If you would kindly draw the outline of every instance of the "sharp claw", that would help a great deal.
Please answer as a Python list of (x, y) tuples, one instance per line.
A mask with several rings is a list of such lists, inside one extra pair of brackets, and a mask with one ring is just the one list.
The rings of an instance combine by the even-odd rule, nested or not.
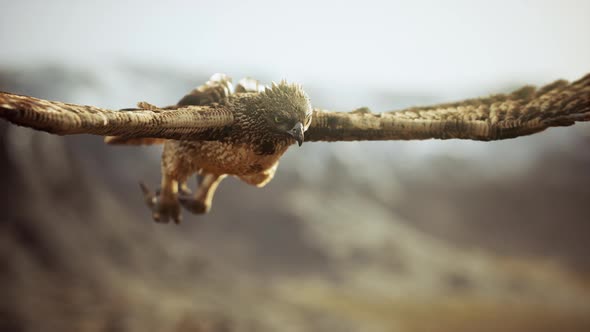
[(161, 223), (168, 223), (169, 221), (170, 215), (164, 211), (157, 209), (158, 205), (155, 206), (157, 207), (153, 209), (152, 217), (154, 220), (155, 221)]
[(181, 220), (182, 222), (182, 217), (179, 213), (178, 215), (172, 216), (172, 219), (175, 224), (180, 224)]
[(176, 224), (179, 224), (181, 220), (180, 211), (177, 201), (167, 202), (162, 202), (160, 195), (160, 190), (157, 190), (154, 194), (142, 181), (139, 184), (144, 197), (145, 202), (152, 211), (152, 217), (156, 222), (163, 223), (168, 223), (171, 218)]
[(183, 207), (189, 211), (194, 214), (203, 214), (208, 212), (210, 207), (203, 202), (194, 198), (190, 196), (180, 196), (179, 195), (178, 200)]
[(142, 192), (144, 196), (144, 200), (147, 205), (151, 208), (153, 208), (156, 204), (156, 194), (155, 196), (148, 187), (142, 182), (139, 183)]

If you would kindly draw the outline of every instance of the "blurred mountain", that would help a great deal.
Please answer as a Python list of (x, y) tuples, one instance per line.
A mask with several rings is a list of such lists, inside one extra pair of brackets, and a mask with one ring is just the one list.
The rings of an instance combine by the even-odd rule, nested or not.
[[(210, 215), (186, 217), (181, 226), (154, 224), (143, 202), (136, 182), (142, 180), (155, 185), (159, 180), (159, 147), (109, 147), (99, 137), (59, 137), (1, 123), (0, 128), (0, 199), (0, 292), (5, 300), (0, 303), (0, 331), (498, 331), (590, 331), (590, 294), (588, 249), (590, 181), (590, 126), (580, 124), (510, 141), (488, 143), (450, 141), (307, 144), (290, 150), (282, 161), (276, 179), (260, 190), (229, 178), (220, 187)], [(210, 73), (188, 73), (172, 68), (150, 68), (123, 64), (115, 67), (89, 69), (55, 66), (0, 70), (0, 90), (65, 101), (123, 109), (142, 99), (161, 105), (169, 104), (206, 79)], [(437, 97), (418, 91), (405, 94), (418, 97), (393, 101), (394, 92), (384, 91), (379, 102), (396, 109), (403, 104), (438, 103)], [(322, 96), (321, 89), (306, 88), (315, 103), (324, 107), (336, 104), (352, 109), (362, 105), (349, 105), (338, 96)]]

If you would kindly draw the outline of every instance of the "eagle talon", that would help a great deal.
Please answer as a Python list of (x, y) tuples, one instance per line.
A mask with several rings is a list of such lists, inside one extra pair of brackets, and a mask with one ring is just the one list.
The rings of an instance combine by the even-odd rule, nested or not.
[(151, 207), (152, 211), (152, 216), (154, 221), (162, 223), (168, 223), (170, 219), (176, 224), (179, 224), (181, 221), (180, 206), (177, 200), (171, 200), (165, 199), (161, 196), (155, 196), (154, 199), (155, 203), (153, 207)]
[(143, 182), (140, 182), (139, 184), (142, 192), (144, 196), (144, 200), (147, 205), (151, 208), (155, 207), (156, 201), (156, 196), (159, 195), (159, 190), (158, 192), (157, 190), (155, 195)]
[(140, 183), (140, 187), (144, 195), (144, 199), (147, 206), (151, 209), (152, 213), (152, 217), (156, 222), (163, 223), (168, 223), (171, 218), (175, 224), (179, 224), (182, 220), (180, 212), (180, 205), (176, 199), (168, 199), (161, 195), (160, 190), (157, 190), (154, 194), (144, 183)]
[(210, 208), (210, 204), (206, 204), (204, 201), (198, 200), (191, 196), (185, 195), (179, 195), (178, 200), (182, 206), (184, 208), (194, 214), (204, 214), (208, 212)]

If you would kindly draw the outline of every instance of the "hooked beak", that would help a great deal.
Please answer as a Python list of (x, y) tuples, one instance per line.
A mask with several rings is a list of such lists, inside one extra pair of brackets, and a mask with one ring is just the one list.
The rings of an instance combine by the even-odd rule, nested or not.
[(288, 132), (291, 136), (295, 138), (298, 143), (299, 147), (303, 144), (304, 138), (304, 127), (302, 123), (301, 122), (297, 122), (297, 124), (290, 130)]

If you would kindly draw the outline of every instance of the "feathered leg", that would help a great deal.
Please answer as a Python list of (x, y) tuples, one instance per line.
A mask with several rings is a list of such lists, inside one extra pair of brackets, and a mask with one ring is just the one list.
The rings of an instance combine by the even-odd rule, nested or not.
[(177, 141), (167, 141), (164, 146), (162, 157), (161, 170), (162, 175), (161, 186), (155, 193), (150, 190), (142, 183), (141, 188), (144, 194), (145, 201), (152, 211), (152, 217), (157, 222), (167, 223), (171, 219), (176, 223), (181, 222), (180, 205), (178, 198), (179, 194), (184, 195), (190, 195), (190, 191), (185, 181), (196, 171), (192, 162), (191, 155), (182, 150)]

